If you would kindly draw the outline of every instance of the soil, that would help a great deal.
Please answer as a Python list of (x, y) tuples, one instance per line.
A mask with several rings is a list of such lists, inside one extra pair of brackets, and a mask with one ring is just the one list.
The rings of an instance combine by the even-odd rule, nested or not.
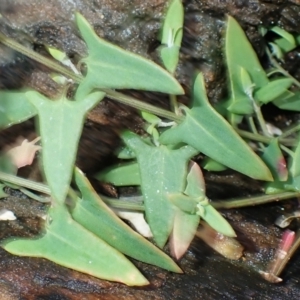
[[(150, 286), (143, 288), (130, 288), (120, 284), (103, 281), (56, 265), (44, 259), (15, 257), (0, 249), (0, 299), (52, 300), (103, 299), (248, 299), (300, 299), (300, 266), (299, 253), (292, 260), (282, 275), (283, 283), (275, 285), (267, 282), (258, 274), (273, 259), (282, 231), (274, 225), (274, 220), (284, 211), (289, 212), (298, 205), (295, 199), (288, 202), (223, 212), (238, 233), (238, 239), (245, 248), (244, 256), (238, 262), (225, 259), (196, 238), (185, 256), (179, 263), (186, 273), (182, 275), (174, 274), (140, 263), (135, 262), (150, 281)], [(44, 45), (50, 45), (65, 51), (75, 63), (87, 52), (74, 23), (74, 11), (80, 11), (94, 27), (98, 35), (113, 43), (160, 63), (156, 50), (158, 45), (157, 36), (168, 1), (158, 0), (147, 1), (89, 0), (60, 1), (56, 0), (0, 0), (0, 31), (36, 51), (46, 55)], [(300, 2), (296, 0), (252, 0), (184, 0), (185, 13), (184, 38), (176, 76), (188, 94), (180, 99), (185, 104), (188, 100), (191, 75), (197, 70), (204, 72), (210, 100), (213, 104), (226, 96), (226, 86), (224, 70), (223, 45), (224, 27), (227, 13), (234, 16), (241, 24), (260, 57), (263, 61), (264, 42), (258, 33), (258, 25), (278, 25), (291, 32), (300, 33)], [(93, 111), (86, 123), (80, 145), (77, 163), (86, 172), (92, 172), (106, 165), (112, 157), (112, 153), (119, 143), (118, 132), (125, 127), (142, 132), (142, 124), (137, 113), (133, 110), (119, 104), (106, 100)], [(0, 89), (30, 86), (49, 96), (55, 95), (59, 87), (49, 79), (46, 68), (0, 44)], [(11, 209), (17, 217), (17, 221), (0, 221), (0, 239), (11, 236), (35, 236), (41, 229), (43, 216), (47, 207), (19, 193), (10, 191), (11, 196), (0, 201), (0, 208)], [(226, 172), (217, 175), (206, 173), (209, 198), (222, 199), (260, 193), (262, 189), (257, 182)], [(25, 137), (34, 134), (34, 122), (29, 121), (1, 132), (0, 147), (13, 142), (19, 134)], [(127, 91), (136, 97), (166, 108), (165, 96), (158, 94)], [(290, 54), (285, 67), (297, 77), (299, 58)], [(298, 119), (297, 113), (284, 116), (285, 121)], [(277, 120), (271, 113), (270, 119)]]

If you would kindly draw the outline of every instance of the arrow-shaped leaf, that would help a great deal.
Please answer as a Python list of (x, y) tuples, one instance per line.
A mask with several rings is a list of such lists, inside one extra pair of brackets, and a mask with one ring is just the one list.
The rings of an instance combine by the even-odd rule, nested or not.
[(92, 187), (89, 182), (79, 169), (75, 169), (75, 181), (82, 194), (82, 199), (79, 199), (72, 213), (73, 218), (87, 229), (118, 250), (123, 253), (138, 260), (161, 267), (174, 272), (182, 272), (178, 266), (174, 263), (172, 259), (141, 236), (135, 232), (115, 215), (106, 205), (97, 194)]
[(98, 103), (106, 95), (102, 92), (95, 92), (87, 96), (80, 101), (70, 101), (63, 94), (59, 100), (52, 101), (39, 93), (34, 91), (25, 93), (30, 101), (36, 108), (38, 112), (40, 134), (42, 138), (42, 156), (44, 172), (52, 194), (60, 202), (64, 202), (69, 187), (76, 155), (77, 151), (77, 146), (82, 130), (84, 120), (86, 113)]
[(215, 111), (209, 103), (206, 94), (203, 76), (200, 72), (195, 81), (193, 92), (193, 106), (191, 109), (185, 108), (186, 115), (184, 121), (177, 126), (166, 131), (161, 135), (160, 140), (162, 144), (178, 144), (183, 142), (195, 148), (224, 165), (256, 179), (267, 180), (272, 180), (272, 176), (269, 170), (261, 160), (238, 135), (224, 118)]
[(175, 213), (174, 207), (168, 199), (168, 194), (184, 192), (185, 184), (185, 178), (187, 171), (187, 164), (189, 160), (193, 155), (197, 154), (196, 150), (189, 146), (183, 147), (177, 150), (171, 150), (164, 146), (157, 147), (146, 144), (140, 137), (133, 133), (129, 132), (124, 132), (122, 137), (127, 146), (131, 148), (136, 154), (140, 170), (141, 182), (141, 188), (143, 195), (145, 207), (146, 217), (152, 232), (155, 240), (159, 247), (163, 247), (172, 231)]
[(62, 206), (58, 206), (55, 208), (51, 208), (49, 212), (50, 220), (46, 232), (41, 238), (32, 240), (28, 239), (9, 240), (4, 242), (3, 248), (9, 252), (20, 256), (43, 257), (61, 265), (102, 279), (110, 280), (124, 283), (128, 285), (147, 285), (148, 281), (144, 277), (129, 260), (116, 250), (87, 230), (72, 219), (69, 214), (66, 208)]
[(87, 74), (78, 88), (76, 98), (79, 99), (96, 88), (129, 89), (136, 89), (156, 91), (172, 94), (184, 94), (183, 89), (175, 79), (164, 69), (152, 62), (140, 56), (124, 50), (117, 46), (113, 45), (98, 37), (91, 26), (81, 14), (77, 13), (76, 16), (77, 25), (83, 38), (87, 45), (89, 52), (88, 56), (82, 60), (87, 66)]

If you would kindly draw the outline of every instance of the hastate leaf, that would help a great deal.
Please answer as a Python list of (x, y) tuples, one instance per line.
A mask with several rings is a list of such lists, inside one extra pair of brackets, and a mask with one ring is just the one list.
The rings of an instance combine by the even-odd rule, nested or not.
[(173, 228), (175, 213), (175, 208), (168, 199), (168, 194), (184, 192), (185, 184), (185, 179), (187, 171), (187, 164), (190, 158), (198, 153), (196, 150), (190, 146), (186, 146), (176, 150), (172, 150), (164, 146), (157, 147), (146, 144), (140, 137), (133, 133), (127, 131), (122, 134), (122, 137), (127, 146), (131, 148), (136, 154), (140, 170), (141, 182), (141, 189), (143, 194), (146, 217), (154, 237), (155, 241), (159, 247), (163, 247), (167, 240)]
[(177, 126), (166, 131), (160, 136), (160, 142), (164, 144), (174, 144), (185, 143), (204, 153), (206, 155), (226, 166), (256, 179), (267, 180), (272, 180), (272, 176), (269, 170), (262, 161), (239, 136), (222, 116), (217, 113), (209, 103), (206, 94), (203, 76), (200, 72), (194, 83), (193, 106), (191, 109), (185, 108), (186, 115), (184, 121)]
[(68, 191), (76, 155), (78, 142), (81, 134), (84, 120), (86, 113), (98, 103), (106, 95), (102, 92), (95, 92), (87, 96), (80, 101), (70, 101), (63, 94), (59, 100), (52, 101), (39, 93), (34, 91), (25, 93), (38, 112), (40, 134), (42, 139), (42, 155), (43, 167), (46, 179), (51, 191), (52, 196), (58, 201), (63, 202)]
[(180, 268), (176, 265), (172, 259), (140, 235), (135, 232), (115, 215), (106, 205), (94, 190), (87, 179), (79, 169), (75, 169), (75, 181), (82, 194), (82, 199), (79, 199), (72, 213), (73, 218), (83, 226), (98, 236), (103, 240), (121, 252), (129, 256), (141, 261), (158, 266), (165, 269), (175, 272), (182, 272)]
[(60, 205), (49, 210), (50, 221), (46, 228), (46, 232), (41, 238), (32, 240), (23, 238), (12, 240), (4, 241), (3, 245), (4, 249), (13, 254), (23, 256), (40, 257), (48, 259), (58, 264), (102, 279), (120, 282), (130, 285), (146, 285), (149, 283), (130, 261), (119, 252), (100, 239), (73, 220), (65, 207)]
[(140, 56), (124, 50), (119, 47), (109, 43), (97, 36), (92, 27), (81, 14), (77, 13), (76, 16), (77, 25), (83, 38), (87, 45), (89, 53), (82, 61), (87, 64), (87, 74), (78, 88), (76, 98), (78, 99), (90, 92), (95, 88), (106, 89), (110, 88), (115, 89), (137, 89), (155, 91), (171, 94), (184, 94), (183, 89), (175, 79), (165, 70), (156, 64)]

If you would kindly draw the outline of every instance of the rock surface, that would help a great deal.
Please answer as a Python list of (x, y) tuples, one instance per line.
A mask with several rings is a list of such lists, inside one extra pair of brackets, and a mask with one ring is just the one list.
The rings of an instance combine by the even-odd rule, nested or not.
[[(140, 288), (129, 288), (122, 285), (99, 280), (59, 266), (42, 259), (15, 257), (0, 249), (0, 299), (15, 300), (24, 299), (28, 300), (127, 299), (260, 299), (300, 299), (299, 277), (300, 263), (296, 256), (283, 275), (284, 283), (280, 285), (273, 285), (266, 282), (258, 275), (257, 271), (264, 268), (274, 255), (281, 232), (273, 224), (280, 211), (295, 205), (292, 201), (284, 206), (280, 204), (230, 211), (226, 215), (239, 234), (240, 241), (246, 248), (244, 258), (237, 262), (226, 260), (211, 250), (199, 240), (195, 240), (189, 251), (180, 263), (185, 272), (185, 275), (176, 275), (151, 267), (137, 263), (151, 283), (150, 287)], [(0, 0), (0, 31), (39, 52), (45, 54), (44, 45), (54, 46), (65, 51), (76, 62), (87, 52), (74, 24), (74, 11), (80, 11), (93, 25), (100, 36), (124, 48), (159, 62), (156, 51), (158, 30), (163, 19), (167, 2), (162, 0), (144, 1), (92, 0), (28, 0)], [(184, 2), (186, 12), (185, 17), (184, 36), (180, 61), (176, 75), (189, 94), (191, 76), (195, 70), (204, 71), (211, 101), (216, 102), (226, 95), (226, 86), (224, 72), (224, 63), (222, 55), (225, 15), (230, 14), (240, 22), (258, 53), (262, 57), (264, 44), (256, 29), (258, 25), (279, 25), (289, 31), (300, 33), (300, 2), (296, 0), (189, 0)], [(87, 171), (100, 164), (101, 157), (107, 157), (118, 144), (117, 135), (118, 131), (125, 126), (139, 130), (138, 117), (132, 110), (120, 105), (106, 101), (99, 106), (94, 113), (98, 122), (90, 120), (85, 127), (79, 152), (79, 161)], [(47, 94), (55, 95), (57, 86), (47, 77), (45, 68), (0, 44), (0, 88), (9, 88), (29, 85)], [(18, 218), (14, 221), (0, 221), (0, 239), (10, 236), (34, 236), (40, 229), (46, 207), (17, 193), (6, 199), (0, 201), (0, 209), (4, 208), (12, 210)], [(225, 175), (219, 181), (212, 179), (213, 184), (209, 191), (212, 197), (232, 197), (259, 191), (259, 186), (254, 188)], [(30, 135), (34, 126), (28, 121), (25, 125), (1, 133), (0, 142), (2, 146), (19, 135)], [(160, 105), (166, 100), (160, 95), (134, 92), (135, 96)], [(223, 182), (223, 188), (215, 192)], [(181, 101), (188, 101), (184, 96)]]

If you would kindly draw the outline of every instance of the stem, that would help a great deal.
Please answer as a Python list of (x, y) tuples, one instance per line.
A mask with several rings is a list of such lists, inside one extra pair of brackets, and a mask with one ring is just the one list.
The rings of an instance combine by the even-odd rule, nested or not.
[[(51, 196), (51, 192), (49, 187), (47, 185), (22, 178), (12, 175), (1, 172), (0, 173), (0, 180), (6, 182), (13, 184), (43, 193)], [(101, 195), (102, 200), (105, 202), (109, 205), (115, 208), (125, 209), (137, 211), (144, 211), (144, 207), (142, 203), (140, 202), (140, 198), (138, 198), (139, 202), (134, 203), (134, 202), (125, 201), (128, 199), (132, 200), (132, 197), (127, 198), (123, 198), (124, 200), (118, 200), (109, 198)], [(35, 199), (41, 202), (48, 202), (47, 199), (39, 199)], [(29, 197), (32, 197), (30, 192), (26, 190), (25, 194), (30, 193)], [(71, 191), (71, 199), (74, 194), (73, 195)], [(23, 189), (20, 190), (23, 191)]]
[(292, 158), (294, 157), (294, 152), (292, 151), (288, 148), (283, 145), (280, 145), (280, 148)]
[(0, 33), (0, 41), (5, 45), (17, 51), (38, 62), (70, 78), (74, 81), (78, 83), (80, 83), (81, 82), (83, 77), (81, 75), (77, 75), (68, 69), (64, 67), (58, 63), (37, 53), (13, 40)]
[(248, 117), (247, 120), (249, 126), (251, 131), (253, 132), (251, 133), (258, 134), (258, 132), (255, 125), (253, 118), (254, 117)]
[(296, 124), (294, 125), (288, 129), (283, 132), (280, 136), (280, 138), (283, 138), (288, 136), (300, 130), (300, 124)]
[(33, 190), (49, 195), (50, 195), (50, 188), (44, 184), (32, 181), (22, 178), (12, 175), (1, 172), (0, 173), (0, 180), (6, 182), (13, 184)]
[[(212, 206), (217, 209), (224, 209), (237, 208), (256, 205), (264, 204), (276, 201), (279, 201), (296, 197), (300, 196), (300, 192), (284, 192), (279, 194), (269, 195), (265, 195), (247, 198), (238, 199), (223, 201), (217, 201), (211, 202)], [(142, 196), (125, 197), (118, 200), (101, 195), (101, 199), (109, 205), (116, 208), (132, 210), (139, 211), (144, 211), (143, 199)], [(12, 175), (0, 172), (0, 180), (14, 184), (24, 187), (49, 195), (51, 195), (50, 188), (44, 184), (35, 182)]]
[[(258, 134), (258, 132), (254, 122), (253, 117), (249, 117), (247, 118), (248, 124), (249, 126), (251, 131), (253, 132), (251, 133)], [(261, 142), (259, 142), (259, 145), (262, 151), (263, 151), (265, 147), (263, 143)]]
[(112, 207), (121, 209), (128, 210), (144, 212), (145, 210), (144, 206), (141, 201), (137, 202), (132, 202), (132, 198), (135, 198), (133, 197), (128, 197), (117, 199), (119, 200), (114, 199), (101, 195), (101, 199), (107, 204)]
[[(271, 142), (273, 138), (264, 136), (259, 134), (256, 134), (246, 131), (235, 128), (234, 128), (237, 133), (242, 137), (247, 138), (247, 139), (259, 142), (262, 142), (267, 144), (271, 143)], [(287, 146), (295, 146), (296, 144), (296, 143), (295, 139), (283, 139), (280, 137), (279, 139), (280, 143), (284, 144)]]
[(211, 204), (214, 208), (219, 209), (224, 209), (239, 208), (249, 206), (259, 205), (268, 203), (278, 201), (284, 200), (300, 196), (300, 192), (282, 192), (282, 193), (271, 195), (264, 195), (252, 197), (245, 199), (246, 198), (223, 201), (217, 201), (211, 202)]
[(171, 111), (173, 111), (177, 116), (179, 112), (178, 102), (177, 101), (177, 97), (175, 95), (171, 95), (169, 97), (170, 99)]
[(261, 111), (260, 107), (256, 104), (255, 100), (253, 100), (253, 104), (256, 117), (262, 131), (264, 135), (269, 137), (270, 135), (267, 129), (265, 121), (261, 112)]
[(42, 197), (35, 194), (24, 188), (20, 188), (19, 190), (24, 194), (31, 198), (32, 199), (33, 199), (39, 202), (44, 203), (51, 203), (51, 198), (49, 197)]
[(101, 90), (105, 92), (107, 97), (111, 99), (135, 108), (139, 110), (148, 112), (174, 121), (179, 122), (183, 120), (183, 117), (178, 116), (174, 113), (154, 106), (147, 103), (142, 102), (134, 98), (115, 91), (107, 89), (103, 89)]

